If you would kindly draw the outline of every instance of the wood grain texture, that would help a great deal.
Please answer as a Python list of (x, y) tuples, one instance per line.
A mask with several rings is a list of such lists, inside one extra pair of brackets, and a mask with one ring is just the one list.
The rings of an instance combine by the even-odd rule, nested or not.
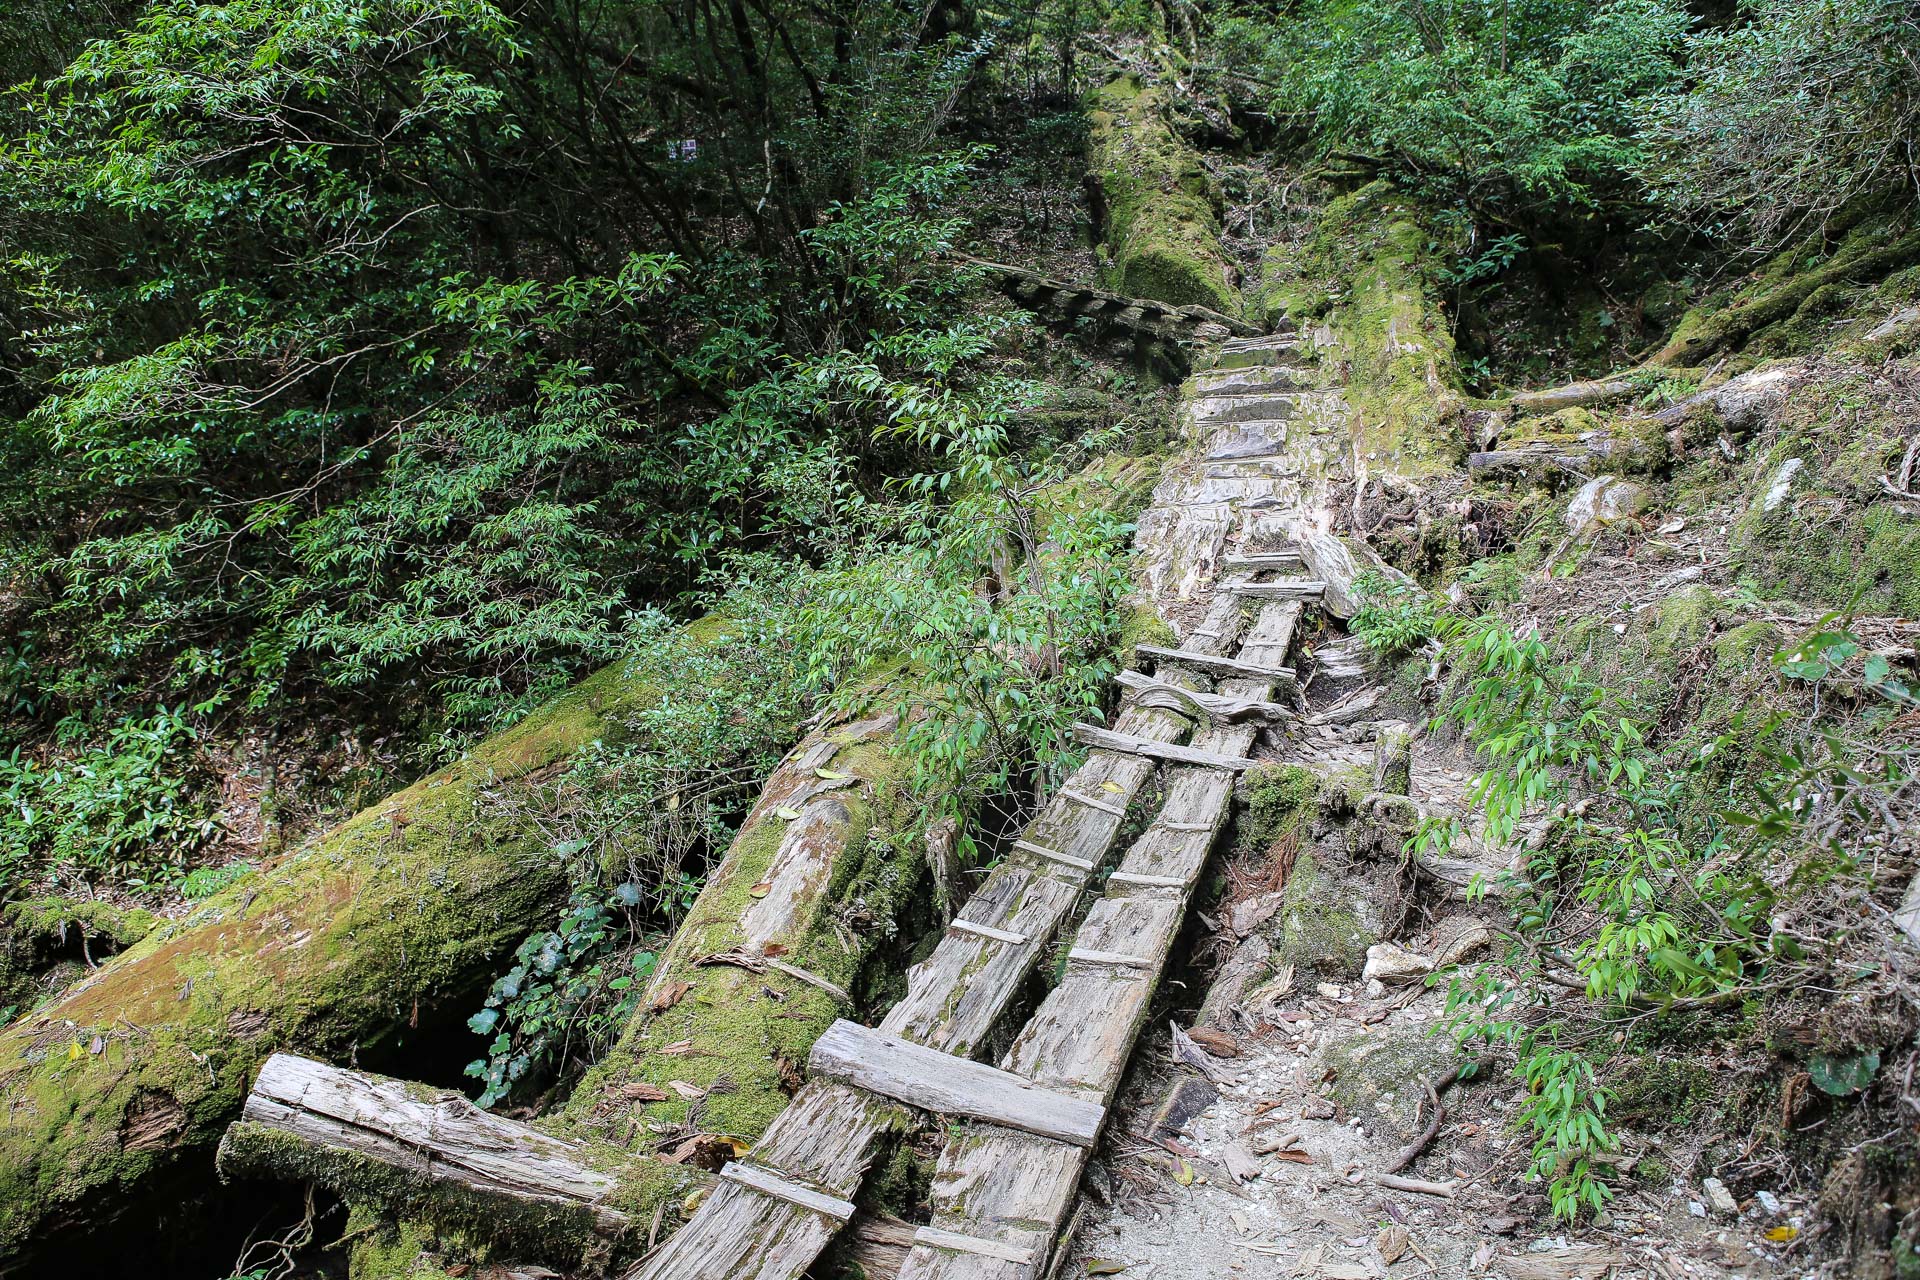
[(1108, 750), (1122, 751), (1183, 764), (1241, 772), (1253, 767), (1259, 762), (1244, 756), (1230, 755), (1182, 745), (1157, 742), (1077, 722), (1073, 727), (1076, 739), (1084, 744)]
[(334, 1066), (289, 1054), (274, 1054), (264, 1063), (244, 1106), (241, 1127), (221, 1147), (220, 1166), (225, 1176), (313, 1177), (314, 1169), (345, 1155), (403, 1172), (411, 1195), (457, 1195), (493, 1205), (494, 1211), (526, 1221), (525, 1207), (580, 1210), (598, 1233), (615, 1239), (630, 1226), (626, 1216), (605, 1201), (619, 1186), (618, 1165), (603, 1152), (479, 1110), (462, 1095)]
[(1081, 1146), (1091, 1146), (1104, 1120), (1105, 1106), (1047, 1089), (1019, 1075), (933, 1049), (841, 1019), (816, 1041), (807, 1063), (814, 1077), (840, 1081), (936, 1115), (969, 1117)]
[[(1117, 1091), (1161, 973), (1215, 839), (1232, 809), (1231, 777), (1213, 768), (1187, 767), (1169, 771), (1164, 804), (1153, 825), (1129, 848), (1106, 891), (1074, 934), (1074, 951), (1152, 957), (1151, 966), (1071, 964), (1005, 1055), (1003, 1068), (1045, 1086), (1107, 1106)], [(1022, 1262), (917, 1244), (902, 1268), (900, 1280), (1032, 1280), (1043, 1273), (1055, 1239), (1072, 1205), (1086, 1153), (1067, 1144), (987, 1124), (971, 1124), (948, 1140), (939, 1159), (932, 1198), (935, 1229), (1036, 1250), (1033, 1262)], [(1284, 661), (1303, 611), (1299, 600), (1266, 604), (1242, 645), (1262, 662)], [(1255, 727), (1224, 724), (1194, 739), (1193, 749), (1218, 754), (1241, 754), (1251, 746)], [(1262, 698), (1272, 687), (1255, 680), (1234, 680), (1222, 692), (1231, 697)]]
[(1152, 658), (1163, 664), (1168, 663), (1190, 666), (1213, 674), (1261, 679), (1276, 682), (1292, 681), (1296, 674), (1290, 669), (1204, 653), (1191, 649), (1176, 649), (1144, 644), (1137, 646), (1136, 651), (1140, 656)]

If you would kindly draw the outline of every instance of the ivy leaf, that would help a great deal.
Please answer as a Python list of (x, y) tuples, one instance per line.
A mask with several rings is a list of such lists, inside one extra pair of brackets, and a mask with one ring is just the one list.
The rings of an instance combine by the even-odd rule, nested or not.
[(485, 1035), (491, 1033), (500, 1020), (500, 1014), (497, 1009), (487, 1008), (479, 1011), (467, 1020), (468, 1028), (478, 1034)]

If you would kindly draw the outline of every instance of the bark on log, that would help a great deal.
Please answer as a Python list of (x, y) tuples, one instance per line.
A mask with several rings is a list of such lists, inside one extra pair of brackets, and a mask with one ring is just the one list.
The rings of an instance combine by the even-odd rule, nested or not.
[[(473, 990), (496, 974), (501, 958), (566, 901), (567, 876), (538, 824), (502, 796), (590, 742), (621, 734), (623, 715), (650, 703), (658, 693), (620, 664), (601, 672), (448, 768), (380, 802), (208, 902), (183, 921), (163, 926), (45, 1007), (0, 1032), (0, 1258), (54, 1243), (60, 1228), (107, 1220), (137, 1192), (156, 1192), (186, 1155), (207, 1157), (241, 1106), (254, 1070), (274, 1052), (291, 1046), (326, 1059), (381, 1064), (421, 1021), (464, 1010)], [(726, 634), (725, 622), (710, 619), (687, 630), (685, 643), (702, 646)]]
[(219, 1169), (225, 1177), (269, 1177), (316, 1182), (361, 1209), (376, 1208), (388, 1218), (425, 1219), (511, 1252), (511, 1257), (571, 1269), (619, 1246), (636, 1227), (645, 1231), (655, 1207), (683, 1197), (699, 1176), (695, 1171), (599, 1144), (563, 1139), (480, 1110), (461, 1095), (278, 1053), (263, 1065), (240, 1120), (229, 1127), (219, 1147)]

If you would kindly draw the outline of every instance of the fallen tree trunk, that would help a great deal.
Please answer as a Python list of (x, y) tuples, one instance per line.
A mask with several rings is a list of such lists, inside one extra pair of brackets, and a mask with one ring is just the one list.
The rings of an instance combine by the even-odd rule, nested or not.
[[(386, 1220), (423, 1222), (501, 1246), (513, 1256), (570, 1268), (622, 1258), (653, 1228), (673, 1229), (688, 1185), (703, 1179), (699, 1163), (713, 1164), (754, 1142), (784, 1106), (815, 1039), (843, 1013), (875, 955), (894, 938), (926, 871), (920, 850), (906, 838), (913, 819), (901, 787), (896, 715), (880, 713), (818, 730), (781, 762), (665, 953), (626, 1030), (558, 1112), (530, 1127), (484, 1114), (454, 1096), (295, 1060), (272, 1059), (219, 1150), (222, 1175), (311, 1180)], [(517, 1174), (504, 1166), (524, 1151), (535, 1163)]]
[[(205, 1160), (241, 1106), (255, 1069), (273, 1053), (290, 1046), (335, 1061), (382, 1061), (425, 1020), (459, 1011), (517, 944), (565, 902), (568, 888), (563, 862), (526, 808), (511, 803), (515, 789), (593, 741), (620, 735), (623, 715), (652, 703), (659, 693), (620, 664), (606, 669), (456, 763), (371, 807), (203, 905), (185, 920), (162, 926), (55, 1000), (0, 1033), (0, 1259), (49, 1244), (61, 1228), (106, 1221), (137, 1193), (155, 1193), (188, 1156)], [(684, 633), (688, 646), (708, 645), (726, 633), (724, 621), (708, 620)]]
[(645, 1232), (657, 1207), (684, 1195), (698, 1176), (691, 1168), (642, 1159), (616, 1148), (560, 1138), (480, 1110), (463, 1096), (278, 1053), (262, 1066), (240, 1120), (230, 1126), (219, 1147), (219, 1166), (224, 1177), (275, 1177), (312, 1181), (355, 1203), (395, 1218), (426, 1219), (513, 1252), (514, 1257), (571, 1269), (622, 1245), (636, 1228)]

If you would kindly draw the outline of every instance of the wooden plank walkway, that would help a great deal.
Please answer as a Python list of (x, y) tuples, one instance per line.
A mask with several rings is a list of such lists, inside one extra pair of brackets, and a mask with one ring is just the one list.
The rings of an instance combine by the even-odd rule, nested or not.
[[(883, 1020), (880, 1031), (945, 1053), (968, 1057), (993, 1029), (1077, 901), (1091, 869), (1104, 860), (1120, 829), (1126, 807), (1154, 773), (1157, 764), (1145, 756), (1096, 750), (1023, 834), (1021, 845), (990, 874), (928, 958), (908, 972), (908, 993)], [(627, 1273), (627, 1280), (791, 1280), (807, 1268), (841, 1225), (837, 1218), (796, 1200), (768, 1194), (745, 1178), (725, 1178), (717, 1184), (686, 1225)], [(833, 1200), (851, 1200), (882, 1137), (909, 1122), (899, 1104), (848, 1084), (815, 1079), (802, 1087), (747, 1158), (751, 1168)], [(1131, 708), (1117, 719), (1116, 730), (1143, 739), (1172, 743), (1189, 732), (1189, 719), (1164, 709)], [(1098, 808), (1078, 801), (1091, 795), (1105, 798)], [(1034, 853), (1037, 847), (1071, 861)]]
[[(1277, 600), (1264, 606), (1242, 642), (1248, 604), (1258, 596), (1315, 598), (1317, 581), (1234, 594), (1241, 582), (1217, 582), (1203, 616), (1177, 649), (1140, 646), (1137, 652), (1162, 664), (1158, 683), (1201, 691), (1189, 670), (1221, 680), (1213, 693), (1188, 704), (1162, 696), (1158, 707), (1134, 700), (1111, 729), (1080, 730), (1096, 749), (969, 900), (935, 947), (908, 975), (908, 993), (874, 1031), (849, 1025), (826, 1043), (814, 1074), (745, 1160), (730, 1166), (690, 1222), (630, 1271), (625, 1280), (796, 1280), (844, 1223), (843, 1212), (887, 1132), (915, 1122), (902, 1104), (979, 1117), (962, 1123), (942, 1154), (934, 1189), (935, 1222), (918, 1229), (902, 1280), (1031, 1280), (1046, 1267), (1091, 1143), (1123, 1072), (1213, 843), (1231, 808), (1235, 775), (1265, 720), (1273, 720), (1275, 688), (1296, 705), (1301, 698), (1293, 670), (1285, 665), (1302, 598)], [(1148, 574), (1156, 592), (1183, 580), (1205, 591), (1218, 545), (1240, 521), (1240, 503), (1272, 500), (1274, 463), (1222, 480), (1182, 481), (1155, 500), (1161, 519), (1143, 538), (1172, 558)], [(1071, 940), (1064, 973), (996, 1069), (968, 1061), (1002, 1020), (1108, 855), (1139, 790), (1165, 768), (1162, 808), (1130, 848)], [(1229, 346), (1212, 380), (1222, 389), (1278, 393), (1292, 382), (1274, 367), (1296, 358), (1299, 339), (1271, 337)], [(1057, 1119), (1066, 1101), (1081, 1106), (1079, 1128), (1049, 1136), (1027, 1131), (1033, 1108), (980, 1101), (982, 1082), (1016, 1077), (1006, 1092), (1040, 1098)], [(1234, 409), (1255, 414), (1243, 424), (1198, 423), (1217, 448), (1224, 432), (1256, 443), (1273, 438), (1283, 419), (1268, 420), (1248, 395)], [(1302, 559), (1288, 551), (1239, 558), (1239, 574), (1301, 570)], [(901, 1069), (919, 1053), (953, 1056), (938, 1071)], [(1276, 408), (1292, 413), (1292, 396), (1272, 394)], [(1194, 720), (1204, 727), (1181, 748)]]
[[(1212, 845), (1232, 806), (1232, 776), (1218, 769), (1191, 766), (1170, 771), (1162, 814), (1134, 844), (1073, 939), (1075, 952), (1119, 953), (1151, 959), (1144, 965), (1075, 964), (1070, 953), (1067, 971), (1006, 1054), (1003, 1068), (1049, 1090), (1071, 1094), (1106, 1108), (1118, 1086)], [(971, 1122), (947, 1140), (937, 1168), (931, 1199), (938, 1238), (917, 1238), (899, 1280), (1032, 1280), (1044, 1267), (1075, 1198), (1087, 1150), (999, 1125)], [(1299, 601), (1266, 605), (1240, 654), (1250, 664), (1283, 663), (1303, 610)], [(1197, 748), (1223, 754), (1245, 752), (1257, 731), (1254, 726), (1230, 725), (1212, 729), (1196, 740)], [(1264, 699), (1272, 686), (1244, 679), (1221, 691), (1240, 698)]]

